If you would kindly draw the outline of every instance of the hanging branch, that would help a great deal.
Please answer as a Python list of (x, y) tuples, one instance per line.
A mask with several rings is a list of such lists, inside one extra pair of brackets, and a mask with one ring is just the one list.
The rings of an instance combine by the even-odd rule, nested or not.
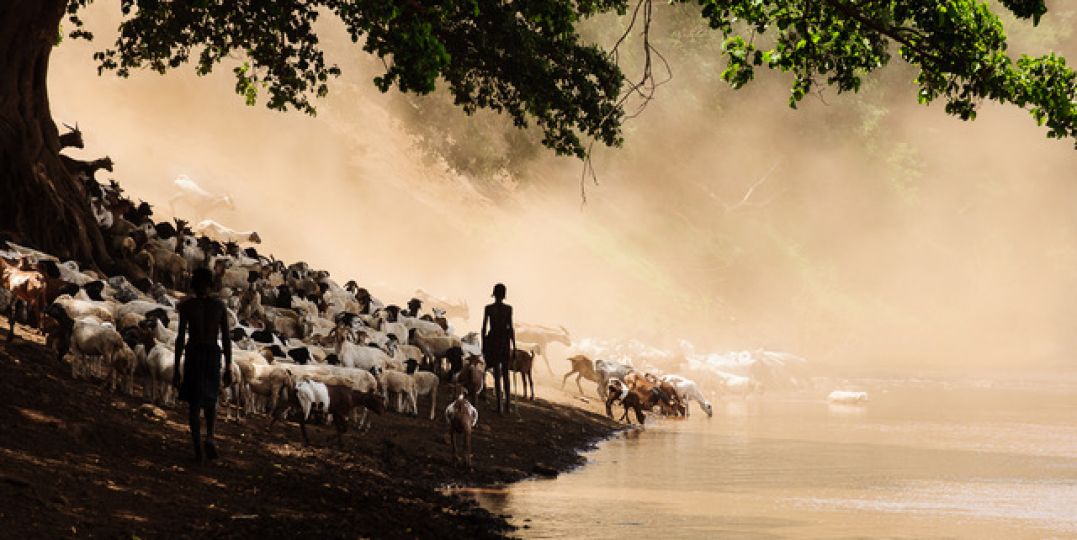
[[(673, 77), (672, 69), (667, 59), (651, 44), (650, 33), (653, 17), (653, 0), (638, 0), (632, 11), (631, 17), (625, 30), (616, 41), (610, 51), (609, 55), (616, 65), (620, 66), (620, 49), (639, 24), (641, 25), (640, 37), (642, 37), (643, 67), (638, 80), (625, 80), (627, 86), (617, 102), (615, 110), (623, 110), (628, 100), (634, 96), (642, 100), (631, 114), (626, 114), (625, 119), (632, 119), (638, 117), (656, 95), (658, 87), (671, 81)], [(592, 160), (594, 144), (593, 139), (588, 145), (583, 162), (580, 181), (581, 206), (587, 202), (586, 193), (586, 186), (588, 175), (595, 186), (599, 184)], [(655, 75), (655, 58), (665, 74), (660, 81)]]

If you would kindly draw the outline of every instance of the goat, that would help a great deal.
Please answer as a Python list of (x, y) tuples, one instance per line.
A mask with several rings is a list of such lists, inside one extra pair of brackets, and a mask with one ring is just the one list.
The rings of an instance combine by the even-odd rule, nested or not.
[(155, 279), (156, 262), (152, 254), (145, 249), (140, 249), (133, 257), (133, 261), (136, 266), (143, 270), (150, 281), (154, 281)]
[(82, 133), (77, 124), (73, 127), (65, 123), (63, 125), (71, 131), (59, 135), (60, 148), (73, 148), (84, 149), (84, 142), (82, 137)]
[(372, 368), (383, 370), (391, 359), (384, 351), (373, 347), (357, 344), (344, 338), (343, 333), (337, 333), (337, 343), (335, 351), (343, 367), (352, 367), (364, 370), (368, 370)]
[(610, 381), (614, 379), (623, 381), (626, 375), (631, 372), (633, 368), (629, 365), (600, 359), (595, 361), (595, 371), (598, 379), (597, 392), (602, 399), (606, 399), (608, 396), (607, 388)]
[(93, 370), (88, 363), (87, 356), (97, 356), (101, 357), (105, 366), (111, 366), (113, 362), (113, 357), (121, 348), (126, 347), (121, 335), (112, 327), (90, 317), (75, 320), (72, 336), (73, 357), (72, 364), (72, 378), (77, 379), (89, 376)]
[(235, 210), (235, 205), (230, 195), (215, 195), (204, 189), (186, 175), (181, 175), (175, 179), (174, 183), (178, 189), (169, 199), (169, 204), (173, 215), (177, 215), (175, 206), (177, 202), (185, 202), (200, 213), (199, 217), (204, 218), (206, 214), (215, 209), (221, 207), (231, 210)]
[(438, 389), (440, 380), (436, 374), (426, 371), (418, 371), (412, 370), (411, 375), (415, 382), (415, 395), (417, 400), (419, 396), (430, 395), (431, 402), (430, 415), (430, 420), (434, 420), (436, 411)]
[[(434, 334), (426, 334), (419, 330), (411, 328), (409, 338), (409, 343), (420, 348), (427, 357), (434, 361), (436, 366), (440, 366), (440, 361), (447, 357), (449, 350), (453, 348), (461, 348), (462, 344), (459, 337)], [(440, 372), (440, 368), (436, 371)]]
[(408, 317), (400, 315), (395, 322), (399, 322), (408, 329), (409, 335), (414, 331), (427, 336), (444, 336), (445, 332), (443, 328), (433, 321), (429, 321), (414, 317)]
[[(46, 346), (47, 347), (57, 352), (57, 358), (62, 361), (65, 355), (69, 352), (74, 323), (74, 319), (68, 316), (64, 309), (58, 305), (51, 304), (44, 309), (44, 314), (48, 316), (57, 323), (47, 331)], [(0, 293), (6, 293), (6, 289), (0, 288)]]
[(80, 319), (88, 316), (92, 316), (104, 322), (109, 322), (113, 321), (113, 311), (108, 303), (89, 300), (82, 300), (74, 298), (69, 295), (64, 294), (56, 298), (53, 303), (63, 308), (67, 315), (73, 319)]
[(135, 352), (126, 344), (114, 352), (112, 356), (111, 361), (108, 365), (108, 381), (110, 391), (115, 391), (122, 386), (124, 393), (128, 395), (133, 395), (134, 372), (138, 364), (137, 358)]
[(567, 358), (573, 368), (564, 376), (561, 387), (562, 389), (570, 376), (576, 373), (576, 381), (580, 394), (585, 393), (580, 382), (581, 378), (597, 383), (599, 383), (599, 378), (597, 373), (595, 372), (594, 363), (591, 359), (584, 355), (577, 355)]
[(526, 399), (528, 383), (530, 385), (531, 395), (530, 399), (535, 399), (534, 384), (532, 370), (535, 353), (518, 349), (513, 349), (508, 368), (512, 372), (520, 373), (522, 394)]
[(463, 368), (457, 376), (456, 381), (466, 389), (469, 395), (475, 396), (478, 400), (482, 398), (485, 387), (485, 368), (481, 360), (474, 356)]
[(256, 363), (249, 358), (237, 353), (242, 351), (233, 351), (233, 360), (239, 367), (244, 382), (243, 390), (245, 394), (246, 412), (253, 413), (257, 411), (256, 396), (267, 403), (265, 410), (273, 412), (276, 408), (284, 388), (288, 385), (290, 374), (285, 368), (275, 365), (267, 365)]
[(75, 159), (62, 155), (60, 159), (64, 162), (65, 168), (77, 178), (82, 177), (85, 182), (96, 184), (95, 175), (97, 171), (103, 169), (109, 172), (113, 172), (113, 162), (108, 156), (90, 161), (84, 161)]
[(696, 400), (704, 412), (710, 417), (713, 415), (713, 408), (710, 402), (705, 399), (696, 382), (686, 378), (676, 375), (665, 375), (662, 380), (672, 385), (676, 392), (678, 398), (685, 408), (685, 414), (687, 417), (690, 413), (689, 400)]
[(454, 462), (458, 460), (457, 436), (462, 434), (465, 448), (464, 463), (469, 472), (472, 468), (472, 461), (471, 434), (478, 421), (478, 411), (467, 399), (468, 392), (466, 388), (456, 387), (454, 392), (457, 396), (455, 400), (449, 404), (445, 411), (446, 421), (449, 427)]
[(687, 416), (687, 405), (681, 400), (677, 391), (673, 384), (663, 380), (659, 380), (657, 386), (664, 395), (668, 397), (668, 403), (663, 403), (661, 407), (662, 414), (668, 416)]
[(360, 392), (349, 386), (332, 384), (334, 385), (326, 385), (329, 397), (329, 411), (333, 418), (333, 422), (337, 430), (338, 446), (343, 449), (343, 435), (347, 428), (347, 420), (352, 414), (353, 410), (361, 406), (380, 415), (385, 411), (385, 404), (383, 398), (375, 392)]
[[(379, 381), (388, 400), (391, 394), (396, 394), (396, 411), (406, 414), (418, 415), (415, 380), (411, 375), (399, 371), (389, 370), (384, 370), (379, 377)], [(405, 403), (407, 406), (405, 411)]]
[(266, 314), (261, 302), (261, 295), (252, 284), (246, 288), (240, 296), (239, 310), (237, 314), (239, 318), (249, 320), (260, 320), (265, 319)]
[(569, 348), (572, 344), (568, 330), (563, 327), (554, 328), (540, 325), (522, 323), (518, 323), (514, 326), (516, 342), (521, 343), (535, 344), (537, 354), (543, 357), (548, 370), (551, 375), (554, 375), (546, 353), (549, 344), (554, 343), (560, 343)]
[(178, 254), (171, 250), (166, 246), (156, 242), (150, 242), (146, 244), (150, 249), (148, 250), (154, 264), (154, 274), (159, 278), (168, 278), (163, 280), (167, 285), (173, 289), (178, 289), (183, 287), (184, 279), (188, 269), (188, 262), (182, 255)]
[(470, 311), (467, 302), (459, 299), (450, 299), (436, 296), (426, 292), (421, 289), (415, 291), (414, 297), (434, 309), (443, 311), (446, 317), (457, 318), (467, 321), (469, 319)]
[(201, 221), (193, 227), (194, 233), (203, 235), (217, 242), (226, 243), (232, 242), (237, 244), (246, 243), (260, 244), (261, 240), (257, 232), (251, 231), (236, 231), (210, 219), (206, 219)]
[(46, 293), (47, 285), (45, 276), (40, 271), (28, 270), (22, 270), (15, 265), (9, 263), (6, 259), (0, 258), (0, 287), (10, 290), (15, 300), (10, 302), (9, 327), (8, 341), (13, 341), (14, 335), (16, 305), (20, 300), (26, 304), (29, 322), (36, 321), (39, 330), (43, 328), (43, 321), (41, 316), (46, 306)]
[(611, 379), (608, 383), (607, 388), (606, 413), (612, 420), (612, 405), (616, 402), (620, 401), (624, 408), (624, 413), (620, 419), (622, 421), (627, 420), (630, 425), (632, 420), (628, 420), (628, 415), (630, 409), (634, 411), (639, 424), (644, 424), (645, 420), (643, 401), (638, 393), (629, 390), (628, 385), (617, 379)]
[(401, 344), (395, 339), (395, 335), (389, 335), (388, 340), (386, 344), (386, 348), (391, 355), (394, 362), (405, 366), (410, 360), (420, 364), (424, 357), (423, 351), (417, 346), (406, 344)]
[[(307, 380), (303, 380), (297, 383), (291, 383), (287, 388), (288, 400), (283, 404), (296, 408), (298, 412), (300, 428), (305, 445), (309, 445), (309, 440), (305, 426), (313, 411), (325, 415), (329, 414), (331, 400), (327, 386), (319, 382)], [(284, 407), (274, 410), (268, 429), (271, 429), (278, 420)]]
[(150, 344), (140, 343), (136, 348), (136, 355), (140, 364), (144, 366), (148, 379), (144, 387), (146, 396), (151, 402), (169, 404), (175, 400), (174, 389), (171, 383), (176, 368), (174, 350), (168, 346), (156, 343), (151, 337)]
[(671, 398), (656, 385), (652, 385), (641, 378), (638, 384), (633, 387), (627, 382), (612, 378), (607, 385), (606, 414), (613, 419), (612, 408), (613, 403), (620, 401), (624, 408), (624, 413), (619, 420), (623, 421), (627, 420), (631, 425), (628, 415), (630, 409), (634, 410), (638, 422), (642, 425), (645, 419), (644, 411), (650, 410), (655, 406), (660, 404), (672, 407)]

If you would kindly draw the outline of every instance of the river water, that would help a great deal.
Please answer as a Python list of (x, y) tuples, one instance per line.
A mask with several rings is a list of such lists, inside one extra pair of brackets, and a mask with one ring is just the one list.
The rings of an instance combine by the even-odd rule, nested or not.
[(553, 480), (533, 480), (474, 494), (482, 505), (495, 512), (511, 514), (520, 536), (539, 538), (683, 538), (954, 537), (977, 538), (1077, 538), (1077, 383), (1057, 380), (1006, 385), (988, 381), (863, 381), (858, 388), (871, 387), (871, 402), (860, 406), (833, 406), (820, 397), (773, 396), (717, 402), (713, 419), (698, 412), (686, 420), (659, 419), (642, 430), (610, 440), (588, 455), (588, 465)]

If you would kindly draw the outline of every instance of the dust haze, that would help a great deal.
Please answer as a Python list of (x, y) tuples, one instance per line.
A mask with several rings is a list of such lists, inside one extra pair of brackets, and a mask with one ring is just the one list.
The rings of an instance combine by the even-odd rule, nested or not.
[[(343, 33), (327, 36), (330, 56), (344, 69), (315, 118), (246, 106), (235, 93), (228, 65), (201, 79), (188, 67), (164, 76), (144, 71), (125, 81), (108, 74), (99, 78), (90, 53), (111, 43), (117, 19), (111, 6), (93, 5), (85, 17), (98, 40), (90, 44), (66, 40), (53, 55), (50, 82), (53, 117), (83, 128), (87, 148), (70, 153), (86, 159), (108, 154), (116, 161), (115, 177), (135, 199), (149, 200), (166, 217), (175, 176), (185, 173), (211, 191), (232, 194), (238, 209), (209, 216), (234, 229), (258, 231), (265, 241), (260, 251), (328, 269), (340, 283), (353, 277), (389, 303), (406, 299), (416, 288), (468, 300), (473, 317), (460, 330), (475, 329), (493, 283), (504, 280), (520, 321), (567, 326), (575, 337), (630, 337), (668, 348), (685, 339), (706, 350), (767, 348), (794, 352), (816, 364), (851, 369), (1074, 369), (1071, 353), (1077, 345), (1077, 157), (1071, 141), (1049, 140), (1023, 110), (986, 104), (971, 124), (945, 115), (941, 106), (916, 106), (912, 72), (896, 63), (867, 83), (861, 94), (808, 96), (796, 112), (786, 106), (788, 79), (768, 72), (739, 93), (716, 83), (722, 65), (707, 36), (664, 51), (675, 74), (641, 116), (625, 124), (626, 147), (596, 152), (598, 184), (586, 183), (587, 204), (581, 204), (579, 161), (543, 154), (527, 162), (527, 175), (499, 178), (500, 189), (491, 191), (419, 151), (407, 122), (451, 121), (400, 114), (410, 101), (377, 92), (369, 81), (381, 65), (349, 46)], [(1016, 49), (1038, 54), (1050, 48), (1077, 58), (1077, 39), (1061, 30), (1043, 42), (1019, 41), (1030, 32), (1010, 31)], [(505, 121), (489, 113), (479, 119), (502, 131)], [(177, 213), (195, 218), (194, 210), (180, 206)]]

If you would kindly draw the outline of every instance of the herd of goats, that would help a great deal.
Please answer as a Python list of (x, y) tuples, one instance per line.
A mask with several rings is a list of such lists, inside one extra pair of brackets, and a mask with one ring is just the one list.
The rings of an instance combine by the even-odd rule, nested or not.
[[(339, 440), (350, 422), (369, 428), (368, 411), (380, 413), (390, 407), (403, 414), (419, 415), (418, 398), (430, 396), (429, 419), (437, 418), (439, 386), (448, 385), (454, 398), (444, 412), (456, 453), (456, 434), (464, 437), (466, 463), (470, 466), (470, 435), (478, 414), (468, 397), (482, 398), (487, 379), (478, 333), (456, 336), (449, 318), (467, 319), (467, 305), (418, 291), (405, 307), (384, 304), (352, 280), (341, 286), (328, 273), (301, 262), (288, 265), (245, 245), (260, 243), (257, 233), (235, 231), (207, 219), (192, 227), (183, 219), (155, 222), (150, 204), (132, 202), (114, 180), (105, 185), (93, 179), (96, 169), (112, 169), (108, 158), (82, 164), (84, 189), (115, 263), (111, 276), (21, 245), (11, 238), (0, 237), (0, 310), (10, 316), (9, 340), (14, 338), (15, 319), (23, 320), (46, 335), (46, 344), (63, 359), (69, 358), (74, 379), (101, 378), (111, 390), (133, 394), (136, 375), (144, 378), (143, 395), (153, 403), (172, 404), (178, 303), (188, 291), (191, 270), (201, 267), (212, 269), (217, 294), (229, 308), (233, 357), (231, 383), (221, 394), (226, 415), (269, 414), (275, 421), (291, 409), (306, 439), (305, 423), (313, 413), (336, 424)], [(688, 402), (694, 399), (709, 416), (713, 409), (693, 381), (674, 375), (660, 377), (635, 371), (629, 365), (577, 356), (569, 358), (573, 368), (561, 382), (574, 375), (581, 392), (580, 379), (594, 381), (610, 415), (618, 402), (642, 424), (645, 412), (659, 407), (663, 414), (688, 415)], [(534, 398), (533, 363), (551, 343), (572, 344), (566, 329), (518, 324), (516, 340), (526, 346), (513, 352), (509, 369), (519, 374), (524, 395)], [(183, 176), (171, 202), (184, 198), (195, 207), (218, 204), (222, 201)]]

